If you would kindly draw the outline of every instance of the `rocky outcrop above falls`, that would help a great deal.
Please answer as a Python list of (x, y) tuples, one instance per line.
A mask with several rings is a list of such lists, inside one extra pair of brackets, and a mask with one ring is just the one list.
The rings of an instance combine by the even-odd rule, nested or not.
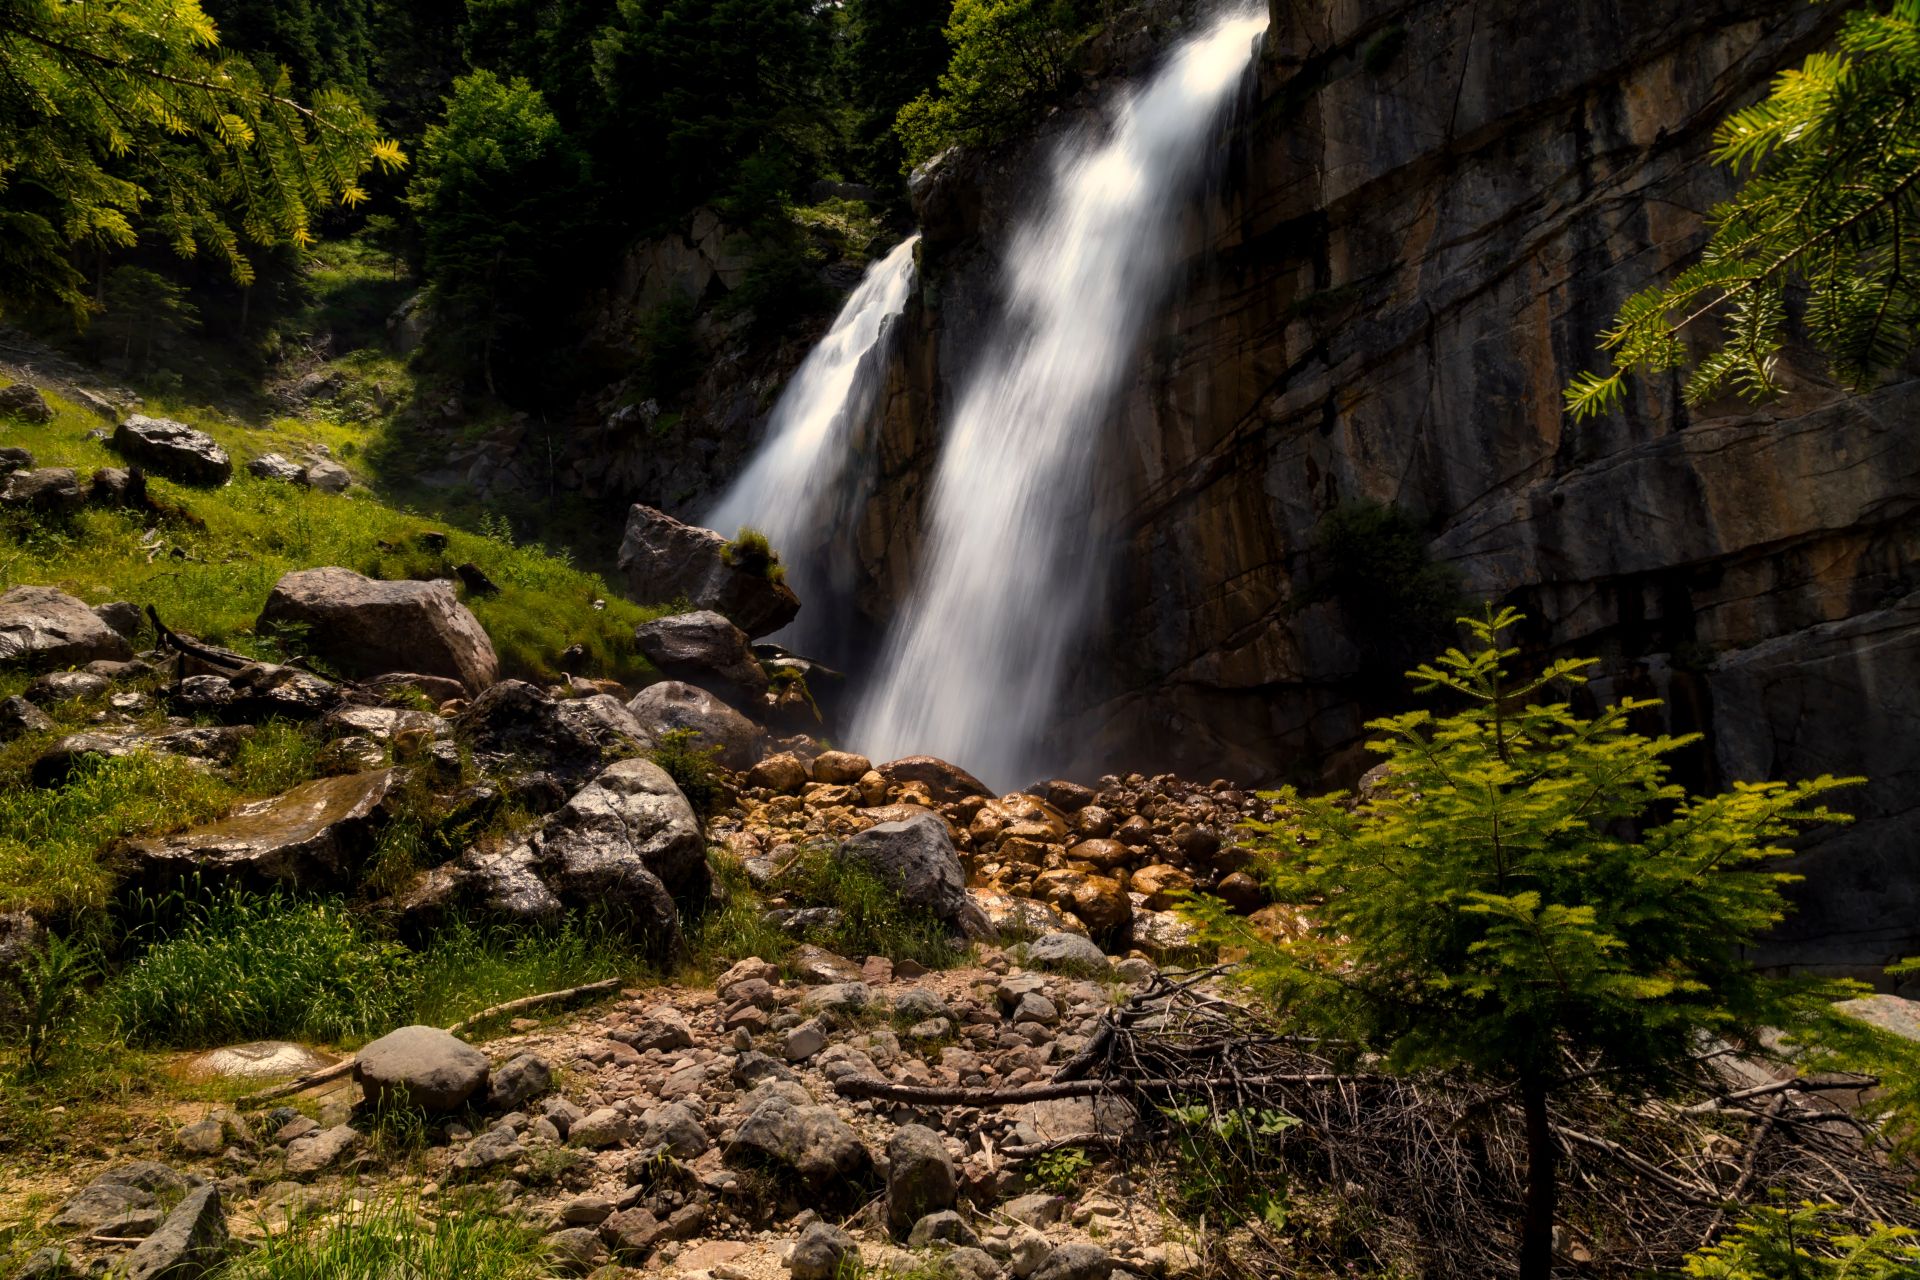
[[(1801, 908), (1772, 948), (1778, 960), (1863, 969), (1920, 945), (1920, 885), (1904, 820), (1920, 799), (1920, 757), (1911, 743), (1920, 612), (1920, 463), (1904, 438), (1917, 384), (1904, 377), (1857, 398), (1830, 386), (1812, 359), (1793, 359), (1785, 399), (1756, 409), (1734, 402), (1686, 410), (1672, 382), (1643, 383), (1623, 413), (1576, 428), (1561, 412), (1559, 388), (1595, 361), (1593, 336), (1624, 297), (1685, 260), (1702, 240), (1702, 213), (1729, 188), (1706, 158), (1714, 123), (1829, 35), (1830, 15), (1794, 0), (1562, 5), (1413, 1), (1385, 7), (1315, 1), (1276, 6), (1253, 100), (1220, 142), (1221, 176), (1190, 219), (1186, 274), (1113, 421), (1103, 542), (1119, 549), (1096, 660), (1087, 662), (1058, 741), (1062, 762), (1351, 783), (1369, 762), (1358, 746), (1366, 717), (1407, 698), (1347, 609), (1326, 594), (1315, 532), (1331, 511), (1360, 500), (1392, 504), (1413, 519), (1470, 598), (1499, 598), (1528, 612), (1531, 651), (1599, 654), (1607, 677), (1596, 693), (1664, 696), (1672, 728), (1707, 732), (1713, 752), (1685, 762), (1691, 783), (1858, 772), (1874, 780), (1850, 797), (1860, 821), (1809, 849)], [(996, 256), (1069, 109), (1026, 144), (963, 160), (922, 188), (924, 288), (905, 318), (864, 526), (868, 615), (884, 620), (908, 580), (939, 411), (994, 300)]]

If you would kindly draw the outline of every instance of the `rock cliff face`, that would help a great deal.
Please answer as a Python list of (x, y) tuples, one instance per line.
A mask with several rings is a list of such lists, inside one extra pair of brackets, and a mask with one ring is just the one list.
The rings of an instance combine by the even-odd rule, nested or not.
[[(1713, 756), (1687, 762), (1696, 784), (1831, 772), (1872, 776), (1850, 799), (1860, 821), (1809, 848), (1802, 905), (1771, 950), (1779, 961), (1860, 969), (1920, 947), (1920, 861), (1909, 824), (1919, 803), (1920, 455), (1910, 435), (1918, 383), (1904, 376), (1862, 397), (1844, 395), (1801, 359), (1781, 403), (1687, 410), (1672, 383), (1642, 384), (1624, 413), (1576, 427), (1560, 411), (1559, 388), (1593, 360), (1593, 336), (1622, 298), (1688, 257), (1728, 179), (1704, 160), (1715, 121), (1825, 39), (1832, 18), (1798, 0), (1615, 2), (1277, 0), (1256, 89), (1221, 142), (1223, 176), (1195, 211), (1184, 280), (1112, 424), (1105, 544), (1116, 548), (1101, 654), (1073, 691), (1062, 753), (1197, 773), (1349, 783), (1364, 766), (1363, 719), (1402, 696), (1370, 679), (1340, 604), (1310, 603), (1316, 525), (1355, 499), (1390, 503), (1423, 522), (1433, 556), (1457, 569), (1468, 598), (1496, 597), (1528, 612), (1534, 649), (1601, 655), (1600, 692), (1663, 696), (1671, 726), (1708, 732)], [(994, 295), (994, 254), (1029, 196), (1039, 152), (1072, 114), (1064, 111), (1027, 142), (938, 175), (921, 190), (924, 286), (904, 321), (860, 544), (868, 567), (867, 614), (882, 620), (906, 586), (939, 419)], [(1157, 42), (1143, 29), (1111, 46), (1115, 72)]]

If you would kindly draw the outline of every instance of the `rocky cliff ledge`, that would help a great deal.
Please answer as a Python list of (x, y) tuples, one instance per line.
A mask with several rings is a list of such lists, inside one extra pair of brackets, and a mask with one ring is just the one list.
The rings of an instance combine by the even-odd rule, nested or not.
[[(1728, 189), (1705, 156), (1716, 120), (1826, 38), (1828, 17), (1800, 0), (1712, 0), (1699, 4), (1420, 0), (1389, 7), (1309, 0), (1277, 4), (1255, 98), (1223, 141), (1225, 176), (1191, 223), (1185, 281), (1115, 422), (1110, 544), (1122, 548), (1107, 607), (1106, 661), (1088, 666), (1061, 743), (1092, 762), (1349, 783), (1364, 765), (1362, 720), (1400, 694), (1371, 677), (1338, 602), (1310, 603), (1316, 525), (1355, 499), (1389, 503), (1416, 518), (1470, 597), (1500, 597), (1529, 613), (1538, 649), (1602, 655), (1602, 692), (1664, 696), (1672, 727), (1707, 731), (1714, 757), (1689, 762), (1696, 783), (1844, 772), (1873, 778), (1851, 801), (1860, 821), (1808, 851), (1802, 908), (1779, 935), (1778, 960), (1858, 969), (1920, 947), (1920, 870), (1909, 819), (1919, 800), (1920, 665), (1920, 455), (1908, 437), (1918, 384), (1903, 378), (1860, 398), (1841, 394), (1804, 361), (1781, 404), (1686, 410), (1672, 384), (1645, 384), (1623, 414), (1576, 428), (1560, 411), (1559, 387), (1593, 359), (1593, 336), (1622, 298), (1687, 257), (1702, 239), (1702, 212)], [(871, 614), (883, 617), (903, 585), (937, 418), (992, 295), (994, 250), (1029, 193), (1034, 155), (1073, 113), (1063, 111), (1027, 146), (976, 159), (923, 190), (925, 287), (907, 316), (865, 529)]]

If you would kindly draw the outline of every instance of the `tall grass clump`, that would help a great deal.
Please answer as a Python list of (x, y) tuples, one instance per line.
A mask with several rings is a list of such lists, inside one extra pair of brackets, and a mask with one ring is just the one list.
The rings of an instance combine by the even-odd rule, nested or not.
[(82, 759), (64, 784), (52, 789), (21, 784), (0, 788), (0, 910), (29, 910), (49, 915), (104, 906), (113, 879), (99, 856), (115, 839), (161, 832), (213, 819), (225, 813), (237, 796), (231, 786), (181, 758), (154, 753), (138, 753), (120, 759)]
[(254, 734), (242, 743), (231, 769), (232, 780), (245, 792), (256, 795), (277, 795), (313, 778), (317, 771), (316, 764), (323, 745), (317, 735), (289, 721), (271, 719), (256, 727)]
[(766, 534), (755, 528), (742, 526), (735, 537), (722, 548), (722, 557), (725, 563), (775, 583), (785, 581), (785, 568)]
[(807, 931), (807, 940), (844, 956), (882, 955), (896, 960), (909, 959), (930, 967), (952, 967), (964, 953), (953, 945), (951, 929), (930, 910), (907, 903), (883, 877), (865, 865), (842, 858), (833, 846), (819, 845), (804, 848), (774, 885), (783, 895), (803, 906), (831, 907), (839, 914), (835, 923)]
[(391, 1276), (418, 1280), (532, 1280), (552, 1274), (543, 1260), (538, 1231), (481, 1205), (470, 1206), (429, 1222), (416, 1205), (386, 1198), (340, 1216), (297, 1223), (287, 1232), (266, 1236), (255, 1250), (214, 1273), (216, 1280), (390, 1280)]
[(381, 1034), (400, 1022), (416, 989), (415, 958), (400, 945), (378, 940), (338, 902), (232, 890), (206, 901), (187, 905), (181, 926), (145, 952), (106, 989), (105, 998), (131, 1045), (198, 1047), (243, 1040), (285, 1037), (337, 1042)]
[(567, 988), (614, 977), (644, 977), (648, 970), (643, 954), (614, 921), (591, 915), (535, 927), (479, 926), (461, 919), (430, 936), (418, 953), (411, 1017), (416, 1022), (445, 1027), (492, 1005), (525, 996)]
[(692, 921), (687, 931), (692, 970), (699, 975), (712, 976), (734, 962), (752, 956), (777, 962), (797, 945), (794, 940), (766, 918), (766, 908), (738, 859), (717, 849), (710, 851), (708, 860), (714, 887), (714, 904)]

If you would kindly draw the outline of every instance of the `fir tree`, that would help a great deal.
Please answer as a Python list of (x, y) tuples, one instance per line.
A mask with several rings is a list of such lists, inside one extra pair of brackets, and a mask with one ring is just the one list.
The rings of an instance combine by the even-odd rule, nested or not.
[(1834, 47), (1779, 75), (1765, 101), (1731, 115), (1717, 131), (1713, 156), (1746, 177), (1737, 195), (1711, 212), (1711, 236), (1697, 265), (1629, 299), (1600, 343), (1614, 358), (1611, 372), (1581, 374), (1565, 390), (1566, 407), (1578, 419), (1609, 411), (1623, 402), (1628, 374), (1657, 374), (1693, 363), (1684, 337), (1697, 326), (1717, 325), (1719, 332), (1684, 384), (1687, 403), (1700, 405), (1731, 389), (1755, 401), (1777, 392), (1776, 364), (1795, 307), (1804, 303), (1804, 331), (1828, 357), (1835, 378), (1857, 389), (1906, 357), (1920, 323), (1920, 148), (1920, 0), (1898, 0), (1887, 6), (1862, 6), (1846, 17)]
[(1783, 839), (1808, 826), (1844, 820), (1819, 799), (1852, 779), (1739, 783), (1719, 796), (1692, 797), (1671, 780), (1666, 758), (1693, 738), (1640, 735), (1629, 722), (1655, 703), (1627, 698), (1585, 719), (1566, 703), (1542, 700), (1552, 685), (1578, 683), (1590, 660), (1558, 659), (1533, 679), (1510, 680), (1507, 666), (1518, 653), (1500, 640), (1521, 616), (1494, 612), (1466, 621), (1474, 642), (1410, 673), (1420, 690), (1465, 697), (1467, 709), (1440, 718), (1422, 710), (1371, 722), (1389, 770), (1386, 784), (1352, 806), (1339, 796), (1306, 801), (1282, 792), (1289, 815), (1266, 829), (1254, 868), (1278, 901), (1302, 905), (1312, 927), (1295, 941), (1256, 938), (1221, 903), (1200, 899), (1193, 909), (1212, 941), (1250, 947), (1245, 978), (1295, 1018), (1399, 1069), (1463, 1069), (1511, 1085), (1522, 1106), (1530, 1165), (1518, 1270), (1528, 1280), (1548, 1275), (1557, 1194), (1550, 1098), (1569, 1061), (1598, 1065), (1622, 1090), (1658, 1089), (1684, 1077), (1701, 1034), (1740, 1038), (1762, 1025), (1787, 1025), (1822, 1009), (1834, 990), (1765, 977), (1747, 963), (1746, 949), (1784, 914)]

